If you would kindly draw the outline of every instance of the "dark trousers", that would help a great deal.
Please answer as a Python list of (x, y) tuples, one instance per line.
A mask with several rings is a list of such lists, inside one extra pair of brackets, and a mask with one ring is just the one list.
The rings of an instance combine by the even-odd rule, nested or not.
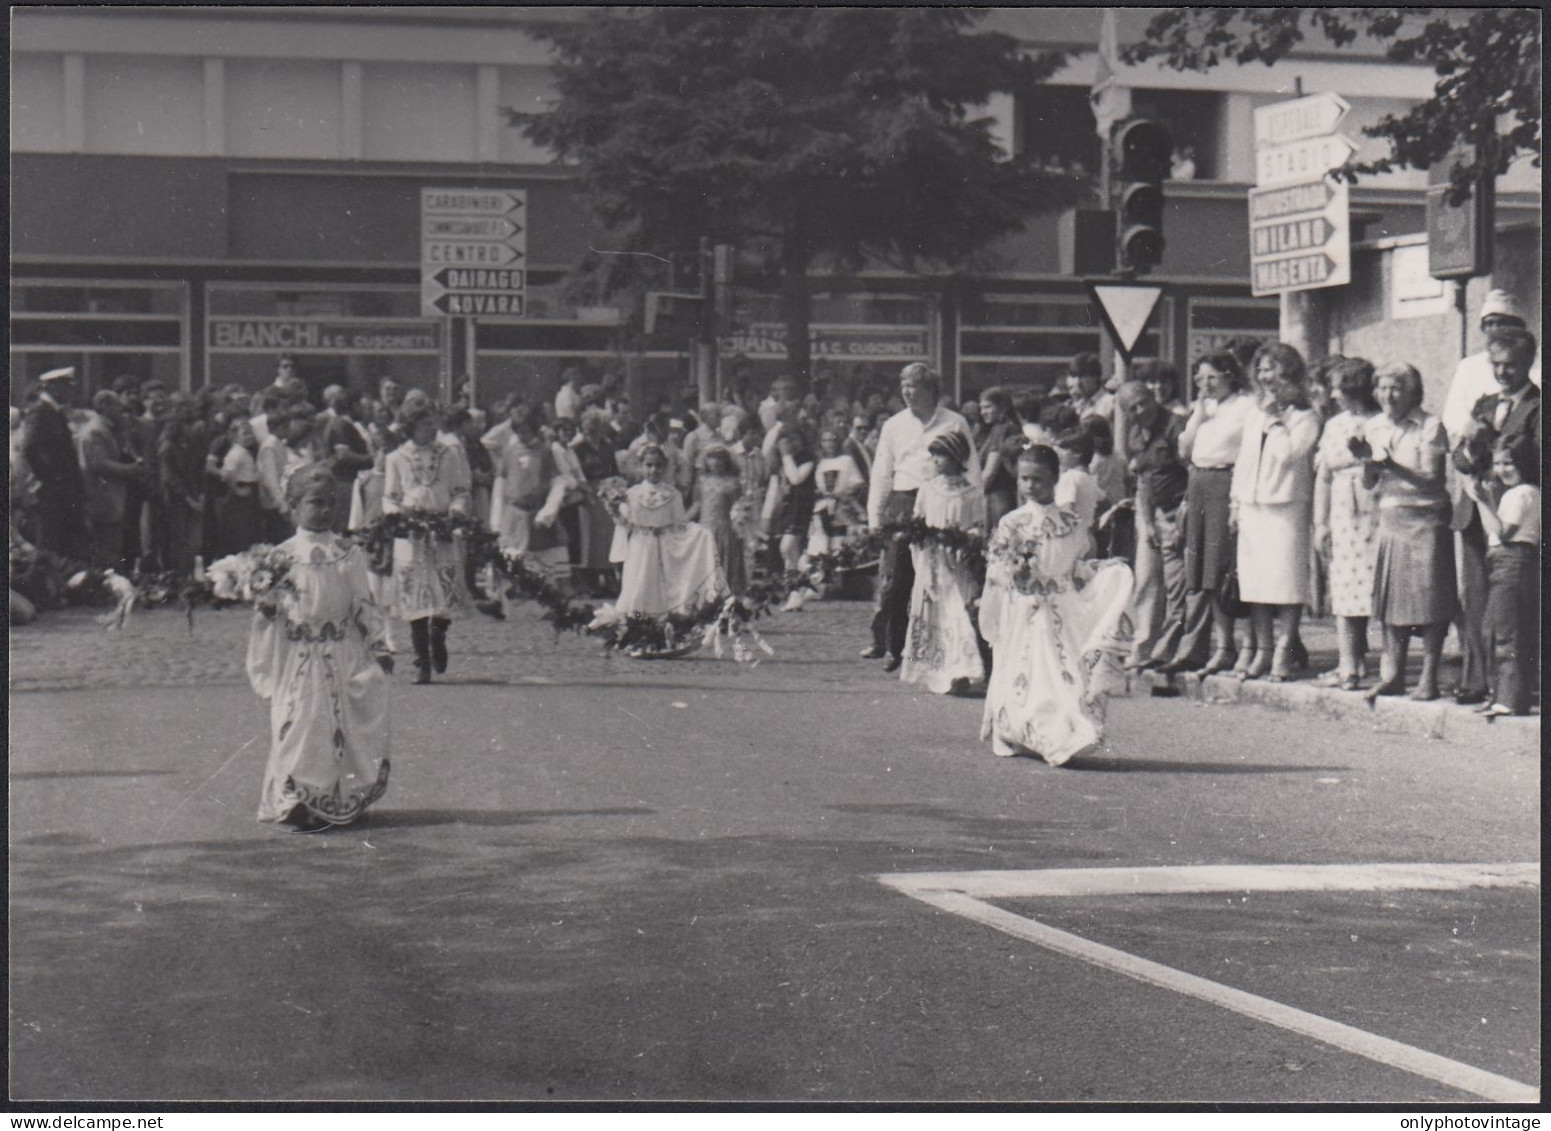
[[(893, 538), (880, 555), (877, 604), (872, 624), (873, 644), (878, 648), (894, 656), (902, 655), (908, 630), (910, 601), (914, 580), (914, 567), (909, 545), (901, 539)], [(882, 518), (885, 524), (909, 519), (914, 510), (916, 491), (892, 491), (886, 501)]]
[(1540, 614), (1540, 554), (1537, 546), (1516, 543), (1490, 548), (1486, 555), (1489, 583), (1486, 623), (1488, 655), (1496, 662), (1495, 700), (1520, 715), (1529, 712), (1532, 694), (1538, 683)]

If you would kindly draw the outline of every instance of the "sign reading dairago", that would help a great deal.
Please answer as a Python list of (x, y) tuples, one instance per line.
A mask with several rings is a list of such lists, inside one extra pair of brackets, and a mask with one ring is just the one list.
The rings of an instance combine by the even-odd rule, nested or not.
[(522, 316), (525, 310), (526, 192), (519, 189), (422, 188), (421, 205), (422, 277), (422, 313), (427, 316)]

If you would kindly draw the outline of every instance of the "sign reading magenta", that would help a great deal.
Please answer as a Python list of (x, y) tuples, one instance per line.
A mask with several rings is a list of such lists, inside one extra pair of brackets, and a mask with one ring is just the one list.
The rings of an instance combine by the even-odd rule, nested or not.
[(520, 318), (525, 312), (526, 271), (519, 265), (526, 259), (526, 190), (516, 189), (423, 188), (421, 194), (422, 284), (422, 313), (427, 317), (459, 316)]

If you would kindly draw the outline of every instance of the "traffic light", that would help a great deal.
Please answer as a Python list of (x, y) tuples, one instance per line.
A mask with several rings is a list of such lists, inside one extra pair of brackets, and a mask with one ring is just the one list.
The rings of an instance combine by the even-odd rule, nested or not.
[(1163, 227), (1164, 197), (1162, 184), (1169, 177), (1173, 155), (1173, 139), (1167, 126), (1155, 120), (1137, 119), (1123, 124), (1115, 134), (1115, 160), (1117, 171), (1116, 210), (1118, 214), (1117, 262), (1123, 271), (1146, 273), (1161, 262), (1164, 248)]

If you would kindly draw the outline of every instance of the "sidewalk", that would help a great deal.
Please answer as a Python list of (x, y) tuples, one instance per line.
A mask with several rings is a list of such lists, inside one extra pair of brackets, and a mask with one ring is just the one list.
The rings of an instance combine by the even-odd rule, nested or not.
[[(1249, 703), (1280, 710), (1313, 714), (1376, 730), (1442, 739), (1458, 744), (1521, 754), (1539, 753), (1541, 746), (1539, 715), (1487, 719), (1448, 696), (1427, 704), (1402, 697), (1384, 697), (1369, 705), (1362, 693), (1314, 686), (1313, 679), (1337, 666), (1336, 628), (1331, 618), (1304, 618), (1301, 633), (1310, 654), (1309, 670), (1290, 683), (1273, 683), (1262, 680), (1240, 681), (1229, 674), (1168, 676), (1152, 671), (1130, 674), (1130, 695), (1172, 695), (1219, 704)], [(1458, 652), (1451, 654), (1446, 645), (1442, 676), (1445, 690), (1458, 681), (1460, 662)], [(1408, 673), (1408, 687), (1414, 687), (1420, 666), (1419, 641), (1413, 643)], [(1376, 679), (1378, 652), (1371, 649), (1368, 663)], [(1370, 628), (1370, 644), (1377, 644), (1374, 631)]]

